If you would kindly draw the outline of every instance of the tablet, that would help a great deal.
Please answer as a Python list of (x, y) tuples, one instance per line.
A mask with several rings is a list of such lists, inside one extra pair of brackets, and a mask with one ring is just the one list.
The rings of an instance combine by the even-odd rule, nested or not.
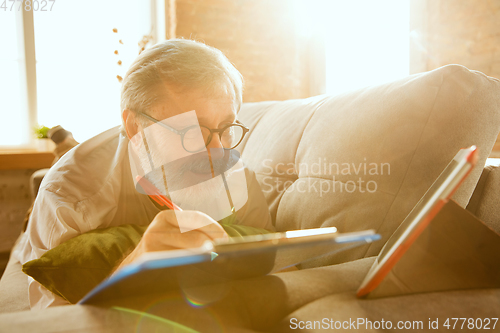
[(470, 172), (476, 163), (478, 158), (477, 148), (474, 145), (469, 148), (461, 149), (405, 219), (396, 231), (387, 242), (362, 283), (357, 292), (357, 297), (362, 297), (366, 296), (378, 286), (396, 263), (427, 226), (453, 194)]
[(78, 304), (96, 304), (119, 298), (140, 295), (164, 293), (176, 289), (180, 289), (185, 293), (189, 290), (199, 290), (203, 287), (217, 285), (218, 287), (209, 290), (219, 290), (229, 282), (235, 280), (265, 275), (323, 255), (335, 253), (380, 239), (380, 235), (371, 230), (349, 233), (337, 233), (336, 227), (330, 228), (319, 228), (231, 238), (227, 240), (208, 241), (201, 247), (197, 248), (146, 253), (133, 263), (122, 268), (95, 288), (81, 300)]

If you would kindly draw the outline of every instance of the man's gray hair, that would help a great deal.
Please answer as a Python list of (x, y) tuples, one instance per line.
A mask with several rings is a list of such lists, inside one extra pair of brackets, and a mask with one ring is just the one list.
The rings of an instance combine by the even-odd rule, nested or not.
[(238, 111), (242, 103), (243, 80), (241, 75), (221, 51), (196, 41), (181, 39), (171, 39), (159, 43), (141, 53), (134, 61), (124, 77), (121, 90), (121, 111), (128, 109), (134, 112), (141, 112), (148, 113), (155, 105), (167, 101), (169, 89), (175, 92), (180, 92), (184, 90), (202, 89), (208, 96), (212, 95), (229, 94), (233, 99), (235, 111)]

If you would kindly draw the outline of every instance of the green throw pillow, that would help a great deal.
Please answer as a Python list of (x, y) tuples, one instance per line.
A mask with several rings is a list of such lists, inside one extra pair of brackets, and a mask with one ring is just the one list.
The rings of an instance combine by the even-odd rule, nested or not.
[(105, 279), (111, 272), (115, 266), (125, 255), (133, 249), (140, 240), (147, 226), (125, 225), (121, 226), (92, 230), (69, 240), (48, 251), (39, 258), (25, 263), (22, 270), (49, 290), (72, 303), (76, 303), (92, 289)]
[[(110, 275), (112, 271), (125, 255), (131, 252), (139, 242), (147, 226), (127, 225), (93, 230), (71, 239), (48, 251), (39, 258), (25, 263), (22, 269), (24, 273), (30, 276), (49, 290), (72, 303), (76, 303), (101, 282)], [(247, 226), (224, 224), (224, 222), (231, 222), (222, 220), (221, 224), (230, 237), (239, 237), (247, 235), (268, 233), (270, 231)]]

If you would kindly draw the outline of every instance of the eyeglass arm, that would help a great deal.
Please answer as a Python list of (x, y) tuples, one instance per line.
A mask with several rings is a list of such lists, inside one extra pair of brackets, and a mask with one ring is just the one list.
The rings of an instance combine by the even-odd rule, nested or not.
[(179, 131), (171, 127), (156, 119), (144, 113), (140, 112), (138, 113), (143, 116), (149, 120), (154, 122), (163, 127), (179, 135), (181, 135), (183, 134)]

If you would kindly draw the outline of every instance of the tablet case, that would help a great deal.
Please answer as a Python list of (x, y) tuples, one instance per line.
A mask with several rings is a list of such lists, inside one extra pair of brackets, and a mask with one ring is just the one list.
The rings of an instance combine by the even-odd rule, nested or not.
[(452, 290), (486, 288), (500, 288), (500, 235), (455, 202), (451, 200), (445, 204), (441, 210), (395, 265), (380, 284), (373, 291), (368, 294), (366, 298), (377, 298), (409, 294)]

